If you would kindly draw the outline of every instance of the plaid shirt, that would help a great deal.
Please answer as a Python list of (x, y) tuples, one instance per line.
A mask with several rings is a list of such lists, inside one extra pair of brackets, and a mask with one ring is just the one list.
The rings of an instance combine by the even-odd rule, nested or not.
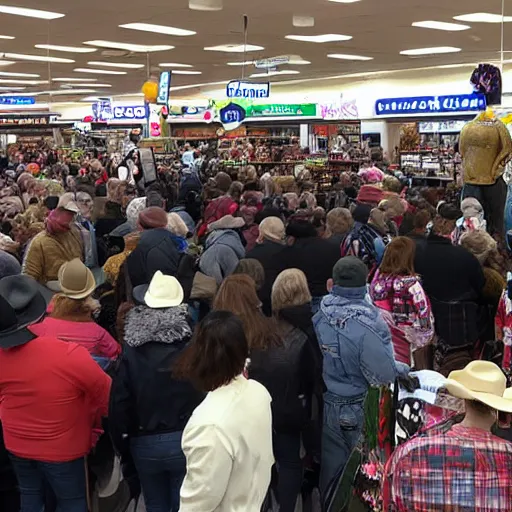
[(388, 462), (385, 469), (383, 487), (384, 512), (477, 512), (512, 511), (512, 444), (480, 429), (467, 428), (459, 424), (440, 434), (441, 428), (437, 427), (411, 440), (398, 448)]

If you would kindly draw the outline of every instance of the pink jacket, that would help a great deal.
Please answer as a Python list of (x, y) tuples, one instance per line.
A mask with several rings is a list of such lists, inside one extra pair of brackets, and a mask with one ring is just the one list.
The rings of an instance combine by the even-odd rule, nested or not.
[(77, 322), (49, 317), (47, 317), (40, 323), (29, 326), (29, 330), (34, 334), (41, 337), (46, 336), (54, 337), (64, 341), (77, 343), (87, 349), (92, 356), (111, 358), (117, 357), (121, 351), (121, 347), (116, 341), (104, 328), (93, 322)]

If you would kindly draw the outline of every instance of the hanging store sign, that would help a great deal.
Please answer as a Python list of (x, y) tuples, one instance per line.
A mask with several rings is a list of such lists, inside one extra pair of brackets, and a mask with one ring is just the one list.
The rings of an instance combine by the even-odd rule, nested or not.
[(404, 98), (396, 98), (380, 99), (376, 101), (375, 108), (376, 115), (416, 114), (428, 114), (458, 112), (480, 111), (486, 109), (486, 99), (483, 94), (471, 94), (436, 96), (428, 96)]
[(113, 114), (112, 121), (144, 121), (146, 118), (146, 106), (142, 105), (143, 106), (113, 106)]
[(279, 56), (271, 58), (263, 59), (258, 60), (254, 61), (254, 66), (259, 69), (268, 69), (275, 68), (280, 65), (287, 64), (290, 60), (290, 55), (282, 55), (284, 56)]
[(49, 117), (31, 117), (23, 118), (19, 117), (15, 118), (7, 117), (9, 118), (0, 118), (0, 125), (45, 125), (49, 124)]
[(257, 83), (242, 81), (230, 81), (227, 85), (226, 93), (228, 98), (246, 98), (251, 99), (268, 98), (270, 93), (270, 85), (268, 82), (262, 83)]
[(316, 117), (317, 104), (268, 104), (266, 105), (252, 105), (247, 108), (247, 117), (271, 117), (280, 116), (303, 117)]
[(171, 71), (167, 71), (160, 74), (159, 83), (158, 95), (156, 103), (159, 105), (167, 105), (169, 100), (170, 87), (171, 81)]
[(448, 120), (446, 121), (430, 121), (420, 122), (418, 125), (418, 133), (456, 133), (460, 132), (467, 123), (467, 121), (461, 120)]
[(244, 108), (239, 105), (231, 103), (226, 106), (220, 109), (219, 114), (220, 121), (226, 131), (232, 130), (238, 128), (245, 119), (246, 117), (246, 112)]
[(35, 104), (35, 97), (15, 96), (0, 96), (0, 105), (18, 105), (22, 106), (27, 105), (31, 105)]

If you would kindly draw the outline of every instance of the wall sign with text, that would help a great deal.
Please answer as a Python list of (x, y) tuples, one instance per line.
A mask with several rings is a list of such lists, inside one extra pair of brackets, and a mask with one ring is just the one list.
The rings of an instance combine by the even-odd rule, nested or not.
[(23, 118), (19, 117), (13, 118), (9, 117), (5, 118), (0, 118), (0, 125), (45, 125), (49, 124), (49, 117), (31, 117)]
[(317, 104), (267, 104), (265, 105), (252, 105), (247, 108), (247, 117), (269, 117), (280, 116), (303, 117), (316, 117)]
[(456, 112), (468, 112), (485, 110), (486, 106), (486, 99), (483, 94), (473, 94), (450, 95), (440, 96), (429, 96), (402, 98), (394, 98), (380, 99), (376, 101), (375, 108), (376, 115), (425, 114), (445, 113)]
[(167, 105), (169, 101), (169, 97), (171, 80), (171, 71), (165, 71), (160, 74), (159, 83), (158, 95), (156, 103), (159, 105)]
[(117, 121), (142, 121), (146, 119), (146, 108), (143, 104), (142, 106), (113, 106), (113, 116), (112, 120)]
[(270, 85), (268, 82), (262, 83), (257, 83), (242, 81), (232, 81), (227, 84), (226, 94), (228, 98), (246, 98), (251, 99), (268, 98), (270, 93)]
[(0, 96), (0, 105), (31, 105), (35, 104), (35, 97), (15, 96)]

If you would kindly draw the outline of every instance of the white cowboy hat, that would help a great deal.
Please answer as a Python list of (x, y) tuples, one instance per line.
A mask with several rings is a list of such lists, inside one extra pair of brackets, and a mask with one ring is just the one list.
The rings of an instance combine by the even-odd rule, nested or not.
[(452, 371), (446, 380), (445, 387), (450, 394), (458, 398), (469, 400), (476, 400), (485, 404), (494, 409), (505, 412), (512, 413), (512, 388), (506, 389), (506, 377), (501, 370), (496, 364), (486, 361), (472, 361), (462, 370)]
[(184, 292), (182, 287), (178, 280), (172, 276), (164, 275), (161, 271), (157, 271), (154, 275), (149, 285), (143, 285), (135, 287), (133, 291), (133, 296), (137, 302), (146, 304), (149, 307), (154, 309), (174, 307), (182, 304), (184, 297)]

